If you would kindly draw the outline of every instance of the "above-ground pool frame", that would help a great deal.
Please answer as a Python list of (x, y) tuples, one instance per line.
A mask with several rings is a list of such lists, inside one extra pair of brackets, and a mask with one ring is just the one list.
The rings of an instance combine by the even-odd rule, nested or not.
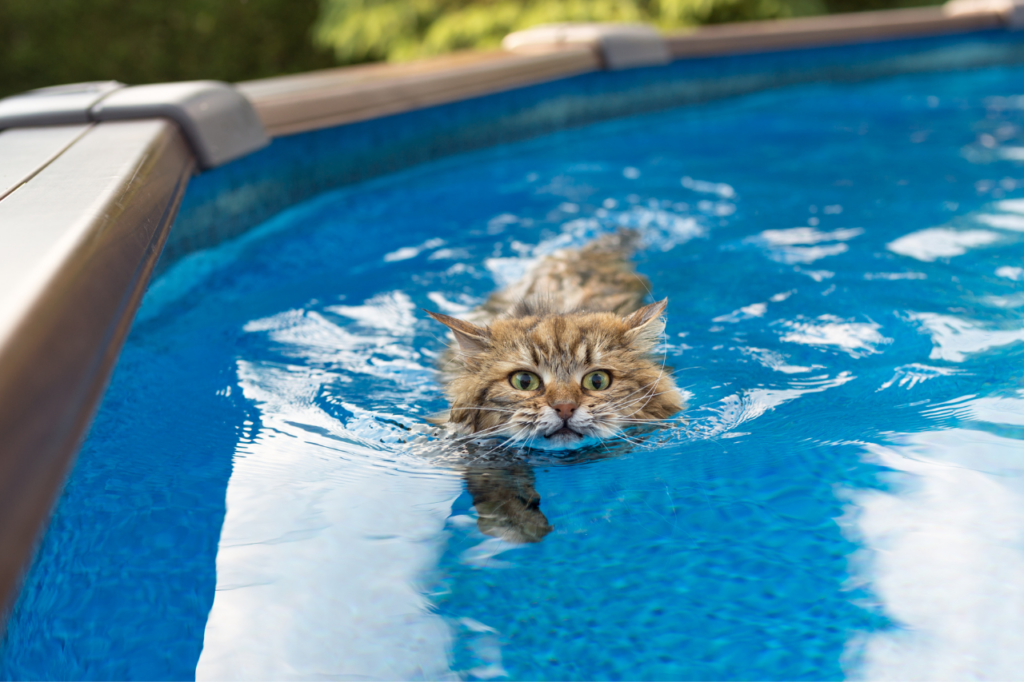
[[(152, 274), (185, 254), (236, 236), (287, 207), (323, 191), (447, 155), (608, 118), (802, 82), (858, 80), (893, 74), (1024, 62), (1024, 42), (1012, 32), (1022, 21), (1022, 8), (1011, 2), (957, 0), (948, 6), (706, 27), (690, 33), (663, 36), (635, 27), (564, 26), (517, 34), (502, 51), (463, 53), (416, 63), (357, 66), (236, 84), (188, 84), (163, 91), (98, 84), (77, 119), (55, 119), (18, 101), (20, 119), (3, 123), (4, 101), (0, 103), (0, 177), (0, 520), (0, 629), (107, 382)], [(250, 130), (241, 142), (220, 143), (248, 125)], [(274, 140), (267, 148), (229, 160), (265, 144), (264, 131)]]

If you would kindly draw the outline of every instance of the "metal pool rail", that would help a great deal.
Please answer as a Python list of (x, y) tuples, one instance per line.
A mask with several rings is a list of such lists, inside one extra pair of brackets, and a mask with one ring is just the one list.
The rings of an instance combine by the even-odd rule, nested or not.
[(366, 65), (229, 85), (205, 82), (129, 88), (115, 82), (66, 87), (0, 101), (0, 422), (0, 613), (6, 613), (104, 390), (145, 289), (159, 263), (237, 235), (284, 208), (325, 190), (448, 154), (514, 140), (600, 119), (811, 80), (850, 80), (914, 71), (961, 68), (1024, 61), (1024, 43), (1011, 31), (1022, 22), (1021, 7), (1011, 2), (957, 0), (943, 8), (926, 8), (707, 27), (685, 34), (662, 36), (647, 28), (585, 25), (546, 26), (507, 37), (502, 51), (463, 53), (415, 63)]

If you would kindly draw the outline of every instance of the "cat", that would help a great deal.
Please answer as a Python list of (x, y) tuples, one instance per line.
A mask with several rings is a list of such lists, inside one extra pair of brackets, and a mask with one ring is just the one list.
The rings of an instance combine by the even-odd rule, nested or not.
[[(667, 299), (646, 305), (642, 304), (650, 286), (629, 261), (638, 238), (635, 232), (624, 230), (599, 238), (578, 249), (562, 249), (542, 259), (520, 281), (496, 293), (464, 320), (426, 310), (435, 320), (450, 328), (455, 340), (442, 357), (441, 372), (451, 409), (433, 421), (461, 437), (504, 437), (510, 444), (543, 450), (574, 450), (601, 444), (635, 425), (654, 424), (673, 416), (685, 407), (682, 395), (654, 351), (663, 333)], [(478, 513), (478, 528), (484, 533), (515, 543), (539, 542), (553, 529), (542, 512), (531, 469), (518, 461), (507, 466), (481, 465), (467, 467), (463, 473)]]
[(580, 249), (559, 251), (543, 259), (519, 282), (493, 295), (469, 321), (427, 311), (432, 318), (450, 328), (459, 350), (447, 356), (443, 374), (450, 405), (446, 423), (455, 435), (501, 436), (516, 444), (543, 450), (570, 450), (595, 445), (620, 434), (624, 426), (667, 419), (682, 410), (682, 396), (654, 352), (664, 329), (663, 315), (668, 299), (642, 305), (648, 287), (629, 261), (635, 239), (634, 233), (625, 231), (596, 239)]

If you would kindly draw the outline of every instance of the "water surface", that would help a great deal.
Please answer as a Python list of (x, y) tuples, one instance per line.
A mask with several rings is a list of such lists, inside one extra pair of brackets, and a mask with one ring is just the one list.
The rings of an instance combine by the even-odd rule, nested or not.
[[(454, 158), (328, 194), (289, 210), (247, 235), (176, 263), (151, 288), (9, 625), (0, 660), (4, 678), (531, 679), (1014, 679), (1024, 677), (1024, 443), (1024, 318), (1024, 68), (1001, 68), (842, 85), (804, 86), (597, 125)], [(512, 545), (482, 534), (458, 467), (423, 444), (424, 417), (445, 407), (432, 367), (445, 336), (420, 308), (459, 315), (544, 254), (624, 225), (645, 235), (637, 266), (670, 302), (664, 353), (690, 401), (670, 432), (581, 458), (525, 457), (553, 531), (537, 544)]]

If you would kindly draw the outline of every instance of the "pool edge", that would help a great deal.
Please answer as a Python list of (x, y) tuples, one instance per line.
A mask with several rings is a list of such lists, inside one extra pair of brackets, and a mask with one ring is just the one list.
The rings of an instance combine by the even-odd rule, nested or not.
[[(0, 440), (4, 444), (0, 470), (0, 609), (3, 629), (19, 583), (103, 393), (168, 234), (195, 163), (190, 150), (175, 126), (165, 120), (97, 124), (0, 202), (0, 222), (4, 236), (31, 232), (41, 242), (21, 249), (40, 255), (28, 264), (29, 274), (5, 304), (0, 341)], [(68, 191), (68, 182), (79, 184), (76, 190)], [(60, 201), (45, 201), (45, 197), (62, 196)]]

